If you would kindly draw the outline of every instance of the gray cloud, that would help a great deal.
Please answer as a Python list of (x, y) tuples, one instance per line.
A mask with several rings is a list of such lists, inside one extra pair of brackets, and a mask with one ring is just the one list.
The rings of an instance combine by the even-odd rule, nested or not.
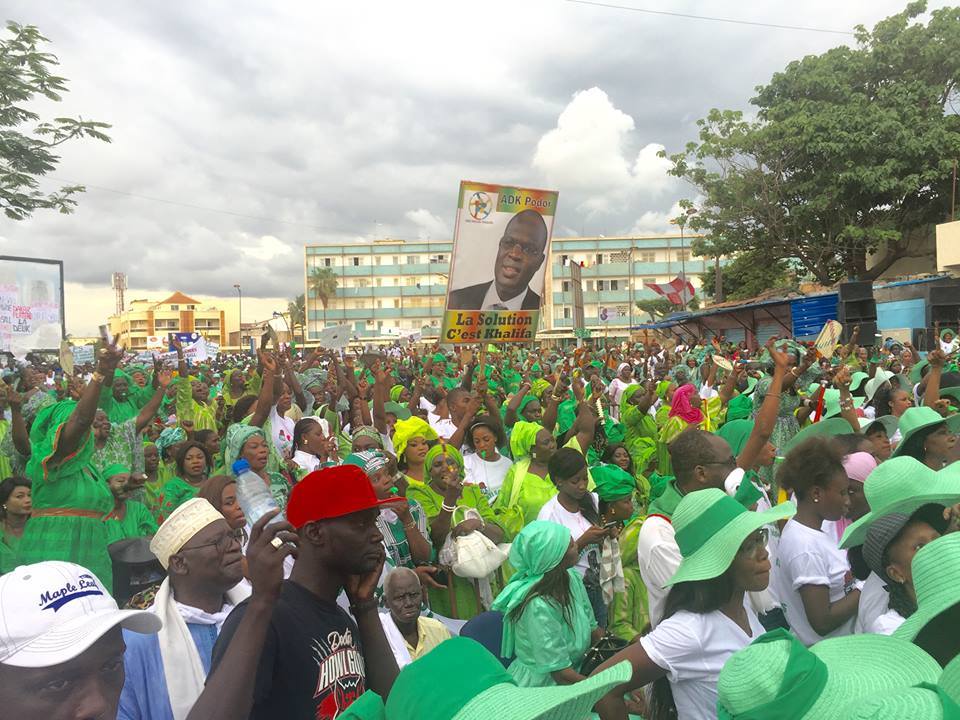
[[(745, 107), (755, 87), (791, 60), (847, 41), (843, 37), (667, 18), (550, 1), (476, 5), (436, 1), (412, 4), (369, 2), (297, 4), (215, 0), (169, 4), (17, 0), (7, 5), (9, 18), (38, 25), (52, 40), (72, 89), (56, 114), (80, 114), (114, 123), (112, 145), (86, 142), (66, 147), (56, 177), (90, 184), (75, 215), (41, 214), (22, 224), (0, 218), (0, 252), (64, 258), (68, 281), (106, 285), (111, 271), (125, 271), (135, 288), (229, 295), (237, 281), (251, 297), (293, 296), (301, 289), (302, 244), (384, 236), (419, 238), (452, 227), (457, 183), (463, 179), (545, 186), (552, 177), (561, 180), (558, 226), (575, 233), (613, 233), (658, 227), (678, 198), (693, 193), (676, 181), (654, 182), (633, 166), (642, 148), (661, 145), (673, 153), (695, 136), (695, 121), (711, 107)], [(606, 162), (622, 162), (633, 179), (627, 189), (573, 181), (579, 168), (587, 179), (596, 157), (576, 157), (577, 166), (534, 162), (541, 139), (553, 130), (576, 94), (596, 87), (633, 125), (604, 146)], [(671, 4), (670, 10), (844, 29), (858, 22), (869, 24), (903, 7), (892, 0), (768, 5), (702, 1)], [(239, 217), (103, 191), (92, 186), (238, 213)], [(605, 133), (604, 117), (586, 115), (586, 128)]]

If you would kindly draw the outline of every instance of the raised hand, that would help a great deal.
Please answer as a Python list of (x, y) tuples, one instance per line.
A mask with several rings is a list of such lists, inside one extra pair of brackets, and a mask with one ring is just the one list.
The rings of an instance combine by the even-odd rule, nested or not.
[[(289, 555), (297, 556), (299, 538), (291, 524), (285, 521), (274, 523), (268, 527), (267, 523), (278, 514), (280, 510), (272, 510), (262, 516), (252, 528), (247, 549), (247, 572), (255, 596), (264, 597), (274, 602), (279, 597), (284, 576), (284, 559)], [(275, 538), (284, 542), (278, 548), (272, 543)]]

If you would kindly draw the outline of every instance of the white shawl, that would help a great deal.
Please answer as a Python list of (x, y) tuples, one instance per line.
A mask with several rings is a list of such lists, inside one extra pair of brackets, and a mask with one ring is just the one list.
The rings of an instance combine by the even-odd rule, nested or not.
[(384, 631), (385, 636), (395, 657), (399, 669), (401, 669), (412, 662), (412, 659), (405, 640), (402, 634), (397, 627), (390, 612), (380, 612), (379, 615)]
[[(206, 676), (196, 646), (172, 593), (168, 576), (161, 584), (151, 610), (161, 618), (163, 625), (158, 634), (158, 639), (171, 708), (175, 720), (184, 720), (205, 687)], [(227, 592), (227, 601), (234, 606), (245, 598), (245, 593), (238, 587)]]

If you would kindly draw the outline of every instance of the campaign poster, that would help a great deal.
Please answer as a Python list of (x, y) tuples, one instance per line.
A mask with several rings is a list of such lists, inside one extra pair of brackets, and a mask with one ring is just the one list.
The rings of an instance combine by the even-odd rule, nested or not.
[(462, 181), (460, 187), (448, 288), (440, 342), (457, 344), (528, 342), (535, 340), (544, 289), (544, 280), (558, 197), (558, 192)]

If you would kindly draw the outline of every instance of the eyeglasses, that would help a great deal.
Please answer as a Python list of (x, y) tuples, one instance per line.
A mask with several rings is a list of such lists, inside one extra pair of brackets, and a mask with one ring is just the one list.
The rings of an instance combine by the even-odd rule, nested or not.
[(188, 547), (181, 548), (180, 552), (199, 549), (211, 546), (215, 546), (220, 556), (225, 555), (232, 547), (235, 542), (239, 544), (240, 540), (239, 530), (231, 530), (221, 535), (214, 541)]
[(541, 247), (538, 243), (528, 243), (513, 239), (505, 236), (501, 238), (499, 245), (500, 249), (508, 253), (512, 252), (518, 246), (524, 255), (531, 258), (540, 255), (543, 251)]
[(719, 465), (727, 467), (732, 467), (736, 466), (736, 458), (731, 455), (730, 457), (721, 461), (712, 461), (699, 463), (699, 465), (704, 466), (715, 465)]
[(746, 557), (755, 556), (761, 548), (766, 549), (770, 531), (766, 528), (762, 528), (746, 539), (741, 546), (738, 552), (741, 555)]

